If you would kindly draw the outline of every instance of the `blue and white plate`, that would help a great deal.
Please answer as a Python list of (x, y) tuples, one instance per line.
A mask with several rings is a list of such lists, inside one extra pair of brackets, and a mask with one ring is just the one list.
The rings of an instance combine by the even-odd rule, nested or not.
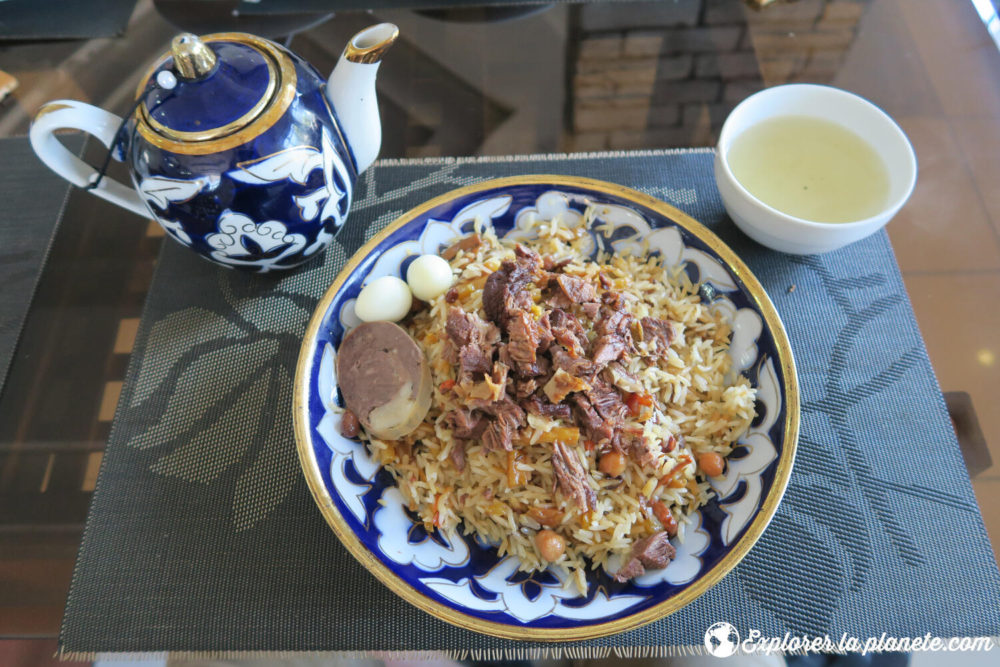
[[(397, 595), (438, 618), (475, 631), (514, 639), (567, 641), (591, 638), (627, 630), (670, 614), (704, 593), (740, 561), (763, 532), (779, 504), (792, 468), (798, 432), (799, 400), (793, 358), (782, 324), (763, 288), (737, 256), (706, 228), (673, 207), (634, 190), (601, 181), (563, 176), (523, 176), (484, 182), (442, 195), (408, 212), (371, 240), (352, 258), (319, 303), (302, 344), (295, 383), (295, 431), (299, 456), (308, 484), (325, 519), (354, 556)], [(621, 585), (602, 572), (589, 572), (587, 595), (580, 595), (557, 567), (533, 575), (519, 572), (514, 557), (499, 558), (495, 549), (459, 534), (427, 534), (408, 512), (390, 474), (373, 459), (364, 444), (340, 436), (335, 356), (345, 331), (356, 324), (353, 304), (364, 283), (386, 274), (403, 277), (410, 257), (437, 252), (471, 231), (476, 220), (490, 221), (501, 238), (522, 239), (533, 214), (547, 219), (559, 215), (565, 224), (585, 225), (584, 210), (595, 203), (598, 213), (591, 229), (591, 250), (640, 251), (645, 244), (672, 264), (683, 264), (694, 282), (702, 282), (701, 297), (726, 313), (734, 329), (731, 351), (736, 367), (757, 389), (756, 418), (729, 460), (725, 477), (711, 480), (718, 497), (697, 512), (677, 549), (677, 557), (668, 567)]]

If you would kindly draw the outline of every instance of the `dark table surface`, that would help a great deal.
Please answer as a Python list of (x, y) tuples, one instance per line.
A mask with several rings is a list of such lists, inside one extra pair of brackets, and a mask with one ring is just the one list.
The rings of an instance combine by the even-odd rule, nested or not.
[[(865, 95), (892, 115), (909, 135), (921, 165), (915, 195), (888, 228), (933, 365), (953, 413), (977, 497), (994, 545), (1000, 541), (1000, 419), (995, 398), (1000, 392), (997, 334), (1000, 322), (1000, 195), (994, 186), (1000, 176), (1000, 60), (998, 18), (960, 0), (801, 0), (752, 10), (738, 0), (679, 0), (659, 3), (559, 3), (517, 16), (485, 7), (430, 15), (404, 10), (341, 12), (315, 26), (316, 14), (283, 19), (291, 47), (323, 71), (332, 68), (344, 43), (357, 29), (381, 19), (398, 23), (403, 37), (386, 58), (379, 79), (384, 135), (382, 157), (573, 152), (713, 145), (726, 114), (744, 97), (766, 86), (798, 81), (831, 84)], [(80, 536), (143, 303), (162, 240), (160, 227), (75, 190), (53, 242), (0, 399), (0, 637), (52, 636), (57, 634)], [(78, 98), (122, 114), (127, 108), (142, 69), (165, 49), (174, 33), (206, 26), (204, 14), (163, 11), (148, 0), (139, 2), (123, 37), (0, 45), (0, 68), (16, 77), (20, 85), (0, 107), (0, 136), (26, 135), (31, 115), (44, 100)], [(96, 163), (103, 155), (91, 144), (87, 156)], [(245, 30), (238, 16), (229, 27)]]

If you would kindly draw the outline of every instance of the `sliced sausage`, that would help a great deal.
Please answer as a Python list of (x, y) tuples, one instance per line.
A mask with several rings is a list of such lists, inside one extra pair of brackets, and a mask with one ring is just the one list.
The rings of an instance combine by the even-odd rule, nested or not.
[(342, 342), (336, 360), (338, 384), (348, 409), (355, 414), (369, 434), (382, 439), (393, 440), (398, 439), (413, 431), (425, 418), (431, 403), (431, 378), (428, 364), (416, 343), (402, 328), (392, 322), (376, 321), (363, 323), (348, 333)]

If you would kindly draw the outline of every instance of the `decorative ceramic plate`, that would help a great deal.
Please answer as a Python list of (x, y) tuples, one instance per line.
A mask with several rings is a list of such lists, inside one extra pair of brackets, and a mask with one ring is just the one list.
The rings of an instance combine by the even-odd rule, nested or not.
[[(670, 614), (700, 596), (732, 569), (760, 536), (776, 510), (791, 472), (797, 439), (799, 403), (794, 364), (785, 331), (763, 288), (737, 256), (706, 228), (673, 207), (634, 190), (595, 180), (558, 176), (523, 176), (486, 182), (452, 191), (409, 211), (359, 250), (321, 299), (302, 344), (296, 377), (294, 415), (298, 452), (307, 482), (325, 519), (354, 556), (397, 595), (438, 618), (475, 631), (514, 639), (567, 641), (591, 638), (627, 630)], [(588, 592), (583, 596), (553, 568), (531, 574), (518, 571), (515, 557), (499, 558), (495, 549), (459, 533), (429, 534), (409, 514), (390, 474), (374, 460), (364, 444), (339, 435), (340, 401), (335, 374), (335, 355), (345, 331), (357, 324), (353, 304), (364, 283), (384, 275), (404, 276), (409, 257), (438, 252), (471, 231), (475, 220), (490, 220), (500, 238), (523, 238), (530, 214), (584, 224), (583, 210), (596, 203), (601, 232), (591, 229), (592, 247), (639, 252), (644, 242), (670, 264), (683, 264), (704, 300), (725, 311), (734, 331), (730, 350), (735, 366), (757, 390), (756, 418), (729, 458), (725, 476), (710, 480), (717, 496), (695, 513), (671, 564), (622, 585), (602, 571), (588, 571)]]

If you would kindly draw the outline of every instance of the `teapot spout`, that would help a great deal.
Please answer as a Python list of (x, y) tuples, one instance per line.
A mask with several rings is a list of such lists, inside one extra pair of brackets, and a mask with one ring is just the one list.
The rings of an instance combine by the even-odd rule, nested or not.
[(380, 148), (382, 132), (376, 96), (375, 78), (382, 57), (398, 37), (398, 27), (390, 23), (383, 23), (368, 28), (355, 35), (349, 42), (328, 80), (326, 95), (339, 120), (342, 131), (354, 157), (358, 173), (363, 172), (376, 158)]

